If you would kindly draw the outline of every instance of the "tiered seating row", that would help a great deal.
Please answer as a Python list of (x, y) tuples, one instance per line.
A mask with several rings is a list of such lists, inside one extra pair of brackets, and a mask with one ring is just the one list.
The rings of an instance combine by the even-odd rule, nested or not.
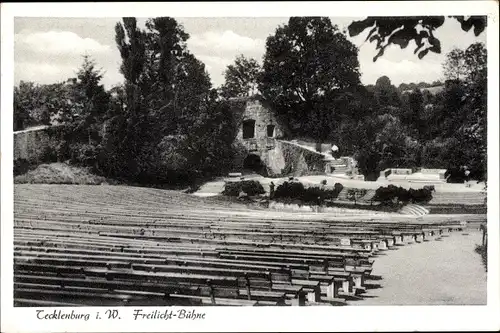
[(169, 191), (115, 186), (43, 186), (30, 185), (15, 187), (15, 301), (17, 305), (114, 305), (270, 305), (345, 304), (345, 299), (362, 296), (365, 280), (371, 277), (373, 259), (378, 252), (406, 242), (419, 242), (462, 227), (458, 221), (435, 222), (362, 219), (322, 219), (314, 215), (303, 216), (248, 209), (242, 205), (214, 202)]

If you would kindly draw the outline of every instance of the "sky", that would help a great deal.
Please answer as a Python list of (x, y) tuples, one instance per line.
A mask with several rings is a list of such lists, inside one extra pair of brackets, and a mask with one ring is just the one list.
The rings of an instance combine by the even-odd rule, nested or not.
[[(124, 81), (119, 71), (121, 60), (114, 38), (114, 26), (121, 18), (17, 18), (14, 23), (14, 73), (15, 85), (21, 80), (38, 82), (42, 84), (60, 82), (74, 76), (82, 61), (82, 54), (90, 54), (105, 73), (102, 83), (109, 88)], [(187, 42), (188, 49), (200, 60), (204, 63), (214, 86), (218, 86), (224, 83), (223, 71), (240, 54), (254, 58), (261, 63), (265, 50), (265, 41), (268, 36), (273, 34), (278, 26), (287, 23), (288, 18), (253, 18), (230, 17), (226, 18), (176, 18), (190, 36)], [(374, 84), (379, 77), (384, 75), (388, 76), (393, 84), (427, 82), (443, 79), (442, 66), (446, 53), (456, 47), (464, 49), (474, 42), (486, 42), (486, 32), (475, 38), (472, 30), (467, 33), (461, 30), (459, 23), (452, 19), (447, 19), (444, 25), (437, 30), (435, 36), (441, 40), (442, 54), (429, 53), (422, 61), (413, 52), (416, 45), (412, 42), (405, 50), (393, 45), (387, 49), (385, 54), (374, 63), (372, 59), (377, 52), (374, 45), (365, 41), (367, 31), (356, 37), (348, 39), (359, 48), (359, 56), (361, 78), (362, 84)], [(342, 31), (354, 20), (359, 20), (364, 18), (331, 17), (331, 21)], [(138, 19), (139, 24), (143, 26), (146, 19)]]

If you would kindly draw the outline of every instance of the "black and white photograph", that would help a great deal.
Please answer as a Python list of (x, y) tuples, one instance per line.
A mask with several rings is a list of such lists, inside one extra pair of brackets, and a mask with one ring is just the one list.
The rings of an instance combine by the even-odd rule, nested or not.
[[(162, 10), (150, 2), (146, 11), (114, 11), (79, 12), (74, 7), (61, 17), (46, 10), (26, 16), (11, 13), (8, 46), (2, 24), (2, 55), (13, 57), (8, 67), (2, 62), (2, 244), (2, 296), (2, 302), (14, 311), (25, 311), (22, 318), (49, 331), (92, 330), (103, 331), (141, 329), (141, 325), (158, 325), (150, 330), (182, 330), (183, 325), (197, 325), (185, 330), (204, 330), (204, 321), (216, 320), (212, 312), (244, 315), (245, 311), (288, 311), (322, 314), (337, 323), (344, 314), (363, 322), (362, 309), (450, 309), (472, 308), (469, 319), (484, 309), (476, 328), (500, 329), (498, 320), (487, 316), (499, 306), (498, 279), (498, 73), (488, 67), (498, 63), (498, 34), (498, 3), (477, 1), (479, 9), (466, 15), (449, 3), (442, 12), (417, 10), (409, 14), (379, 15), (390, 2), (376, 3), (373, 12), (357, 10), (364, 2), (351, 3), (348, 11), (335, 15), (342, 2), (317, 3), (315, 12), (292, 10), (266, 12), (264, 3), (259, 16), (241, 9), (234, 15), (190, 14), (191, 3), (182, 3), (184, 11)], [(424, 319), (413, 313), (401, 329), (417, 330)], [(290, 323), (274, 323), (270, 330), (291, 330)], [(22, 330), (11, 323), (6, 332)], [(213, 3), (218, 8), (239, 3)], [(244, 320), (259, 322), (259, 314)], [(301, 329), (318, 330), (319, 323)], [(7, 70), (12, 81), (3, 82)]]

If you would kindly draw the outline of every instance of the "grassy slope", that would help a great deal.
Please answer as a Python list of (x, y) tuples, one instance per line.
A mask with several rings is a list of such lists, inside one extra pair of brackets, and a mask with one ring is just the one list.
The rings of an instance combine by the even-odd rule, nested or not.
[(14, 183), (19, 184), (27, 183), (32, 184), (68, 184), (91, 185), (110, 184), (111, 182), (104, 177), (94, 175), (89, 171), (87, 169), (73, 166), (63, 163), (52, 163), (50, 164), (41, 164), (36, 169), (29, 171), (25, 174), (19, 175), (14, 178)]

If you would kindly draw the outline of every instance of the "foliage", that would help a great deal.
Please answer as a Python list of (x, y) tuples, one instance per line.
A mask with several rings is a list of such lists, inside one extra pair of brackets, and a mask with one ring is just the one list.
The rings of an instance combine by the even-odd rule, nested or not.
[(14, 179), (14, 183), (43, 184), (72, 184), (91, 185), (110, 184), (114, 184), (118, 182), (90, 173), (92, 172), (86, 168), (72, 166), (64, 163), (51, 163), (49, 164), (42, 164), (21, 175), (17, 175)]
[(391, 82), (387, 76), (383, 76), (378, 78), (373, 89), (375, 99), (377, 104), (379, 108), (388, 107), (396, 107), (400, 106), (401, 102), (398, 90)]
[(299, 182), (284, 182), (283, 184), (279, 185), (275, 191), (274, 196), (275, 199), (296, 199), (301, 198), (305, 190), (305, 188), (303, 184)]
[(350, 188), (347, 191), (347, 196), (348, 200), (352, 201), (356, 204), (357, 201), (365, 195), (366, 195), (367, 191), (366, 189)]
[(416, 189), (412, 189), (407, 190), (403, 188), (392, 185), (388, 185), (387, 187), (379, 187), (376, 191), (375, 195), (372, 200), (377, 201), (384, 203), (388, 203), (401, 202), (405, 203), (409, 202), (418, 203), (426, 203), (432, 200), (432, 191), (428, 188)]
[(253, 196), (266, 193), (259, 181), (251, 180), (243, 180), (245, 181), (231, 182), (226, 182), (224, 190), (222, 193), (223, 195), (232, 196), (239, 196), (240, 192), (244, 192), (249, 196)]
[(368, 117), (358, 124), (356, 131), (358, 135), (358, 139), (353, 146), (355, 152), (354, 156), (358, 163), (358, 167), (361, 173), (370, 180), (374, 180), (378, 177), (378, 173), (388, 167), (408, 167), (418, 164), (419, 146), (408, 134), (398, 118), (392, 115), (386, 114), (381, 115), (374, 119)]
[(19, 158), (14, 160), (13, 171), (14, 176), (20, 175), (25, 173), (29, 171), (33, 166), (28, 160), (23, 158)]
[(285, 182), (278, 186), (274, 194), (274, 199), (280, 201), (295, 200), (299, 200), (303, 203), (308, 204), (312, 204), (321, 205), (330, 200), (336, 199), (343, 188), (342, 184), (336, 183), (333, 189), (327, 189), (319, 187), (304, 187), (303, 183), (297, 182)]
[[(443, 67), (454, 67), (449, 63), (457, 55), (464, 57), (458, 60), (462, 65), (460, 79), (447, 80), (441, 89), (433, 93), (419, 88), (426, 84), (410, 84), (396, 88), (390, 84), (389, 77), (378, 78), (376, 85), (366, 88), (374, 94), (365, 96), (371, 102), (373, 111), (358, 121), (346, 120), (341, 122), (339, 130), (340, 137), (337, 142), (357, 159), (359, 169), (369, 181), (376, 179), (380, 171), (388, 167), (418, 167), (455, 169), (465, 166), (470, 170), (472, 179), (483, 180), (486, 175), (486, 108), (487, 104), (486, 99), (486, 50), (483, 44), (476, 43), (459, 52), (455, 50), (446, 59)], [(453, 176), (450, 180), (459, 182), (460, 176)]]
[(309, 174), (313, 172), (323, 172), (325, 169), (325, 165), (324, 156), (318, 153), (306, 150), (303, 149), (292, 144), (285, 143), (281, 143), (281, 146), (284, 158), (285, 166), (281, 173), (282, 177), (291, 174), (298, 176)]
[[(14, 90), (14, 130), (20, 130), (34, 125), (64, 123), (50, 130), (60, 142), (42, 154), (47, 160), (70, 161), (105, 175), (145, 183), (176, 183), (219, 175), (241, 164), (246, 153), (245, 148), (234, 144), (238, 123), (233, 109), (243, 102), (228, 98), (234, 96), (244, 96), (259, 90), (284, 122), (292, 137), (310, 137), (318, 143), (335, 143), (343, 156), (354, 156), (359, 170), (369, 180), (377, 179), (380, 171), (388, 167), (425, 167), (450, 169), (450, 181), (459, 181), (465, 165), (472, 179), (482, 180), (486, 179), (487, 143), (487, 53), (484, 44), (476, 43), (464, 50), (454, 49), (443, 64), (447, 78), (446, 82), (401, 83), (398, 88), (383, 74), (374, 85), (362, 86), (360, 82), (358, 50), (326, 17), (291, 17), (287, 24), (279, 27), (267, 40), (262, 70), (256, 60), (238, 56), (225, 72), (226, 82), (220, 91), (213, 89), (204, 65), (186, 48), (189, 36), (175, 19), (167, 17), (147, 19), (145, 28), (139, 27), (135, 18), (125, 18), (115, 26), (115, 40), (122, 59), (120, 70), (125, 79), (125, 83), (106, 91), (101, 83), (104, 74), (89, 56), (85, 56), (76, 76), (64, 82), (46, 85), (22, 82)], [(371, 17), (352, 23), (348, 30), (353, 36), (371, 27), (368, 40), (376, 43), (380, 56), (388, 45), (395, 44), (405, 47), (415, 40), (419, 57), (439, 50), (439, 42), (433, 34), (444, 21), (445, 17), (418, 17), (392, 18)], [(296, 151), (292, 145), (284, 145), (285, 173), (299, 174), (324, 170), (323, 156), (312, 152)], [(485, 17), (455, 17), (466, 31), (473, 28), (477, 35), (485, 28)], [(309, 199), (317, 196), (316, 189), (304, 191)], [(16, 170), (26, 170), (25, 162), (18, 160)]]
[[(368, 17), (364, 20), (352, 22), (348, 28), (350, 36), (356, 36), (360, 34), (365, 30), (370, 29), (366, 41), (372, 42), (376, 42), (376, 48), (378, 52), (373, 59), (374, 62), (384, 54), (386, 48), (391, 45), (399, 45), (402, 50), (409, 45), (410, 41), (414, 41), (417, 47), (413, 52), (421, 59), (430, 52), (441, 53), (441, 44), (439, 39), (434, 36), (435, 31), (445, 23), (445, 16), (411, 16), (409, 17)], [(467, 19), (463, 16), (449, 16), (455, 19), (461, 24), (461, 28), (466, 32), (473, 28), (475, 36), (478, 36), (485, 30), (487, 21), (486, 16), (469, 16)]]
[(360, 83), (359, 63), (357, 56), (358, 50), (331, 22), (329, 18), (323, 17), (291, 17), (287, 24), (277, 28), (274, 35), (268, 37), (266, 43), (266, 51), (263, 63), (263, 72), (259, 86), (259, 91), (267, 100), (272, 102), (273, 109), (280, 115), (287, 119), (287, 124), (294, 136), (314, 133), (317, 139), (325, 139), (332, 130), (333, 116), (332, 108), (328, 101), (332, 99), (337, 93), (358, 87)]
[(487, 256), (488, 253), (487, 244), (483, 245), (476, 245), (475, 250), (475, 252), (481, 255), (482, 262), (485, 269), (487, 272), (488, 267), (487, 266), (488, 263)]
[(14, 110), (13, 117), (15, 131), (24, 129), (28, 127), (40, 125), (50, 125), (53, 120), (57, 120), (61, 114), (69, 114), (73, 108), (71, 98), (72, 87), (71, 82), (38, 85), (32, 82), (27, 82), (21, 81), (18, 87), (14, 87)]
[(122, 58), (121, 71), (125, 77), (124, 87), (115, 91), (111, 116), (107, 123), (107, 134), (103, 141), (109, 173), (132, 179), (141, 179), (145, 182), (171, 182), (174, 178), (192, 179), (226, 172), (232, 165), (232, 161), (236, 153), (232, 143), (236, 134), (236, 122), (227, 102), (219, 99), (216, 91), (212, 89), (210, 79), (204, 65), (189, 52), (186, 45), (189, 36), (175, 19), (168, 17), (158, 17), (146, 20), (146, 29), (139, 29), (135, 18), (126, 18), (116, 25), (116, 42)]
[(466, 74), (465, 57), (465, 53), (462, 49), (455, 48), (449, 52), (446, 56), (446, 60), (443, 64), (444, 77), (448, 80), (460, 80), (464, 78)]
[(226, 98), (237, 97), (243, 97), (255, 95), (257, 93), (258, 79), (262, 69), (255, 59), (251, 58), (248, 59), (242, 54), (235, 58), (234, 64), (228, 65), (224, 73), (225, 81), (224, 85), (221, 88), (221, 95)]

